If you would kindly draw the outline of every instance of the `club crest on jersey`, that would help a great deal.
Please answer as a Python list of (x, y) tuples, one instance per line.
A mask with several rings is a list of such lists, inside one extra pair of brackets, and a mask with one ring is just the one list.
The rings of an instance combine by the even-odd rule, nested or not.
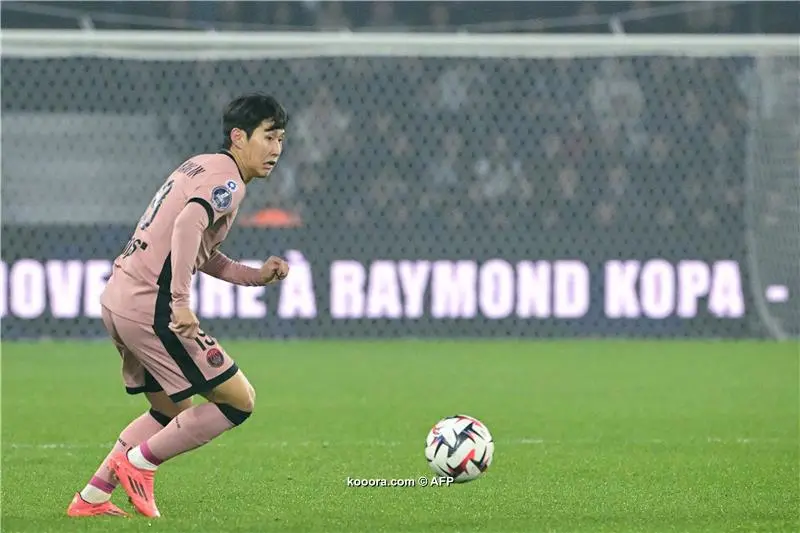
[(213, 348), (207, 352), (206, 358), (209, 365), (214, 368), (219, 368), (224, 362), (224, 357), (221, 351), (215, 348)]
[(228, 180), (226, 184), (227, 188), (231, 190), (231, 191), (235, 191), (237, 188), (238, 187), (235, 181), (231, 180)]
[(218, 186), (213, 189), (211, 193), (211, 202), (214, 208), (222, 212), (231, 206), (233, 196), (231, 191), (227, 188), (222, 186)]

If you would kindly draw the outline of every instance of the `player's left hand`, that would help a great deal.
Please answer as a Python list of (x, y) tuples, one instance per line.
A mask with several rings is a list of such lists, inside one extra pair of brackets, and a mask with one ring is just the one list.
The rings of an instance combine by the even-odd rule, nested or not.
[(261, 268), (261, 273), (264, 283), (266, 284), (285, 279), (288, 275), (289, 271), (289, 264), (284, 260), (276, 256), (270, 256)]
[(199, 320), (190, 308), (177, 307), (173, 309), (172, 320), (169, 325), (169, 329), (181, 336), (188, 338), (193, 338), (197, 336), (199, 332)]

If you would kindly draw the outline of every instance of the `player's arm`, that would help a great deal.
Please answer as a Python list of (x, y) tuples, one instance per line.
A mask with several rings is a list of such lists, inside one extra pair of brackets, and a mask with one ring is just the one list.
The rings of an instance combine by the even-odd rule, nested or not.
[[(252, 268), (231, 259), (215, 249), (210, 258), (200, 268), (201, 272), (234, 284), (248, 286), (260, 286), (285, 277), (288, 273), (288, 264), (277, 258), (271, 258), (259, 269)], [(235, 210), (241, 198), (241, 190), (234, 180), (226, 179), (224, 175), (215, 175), (209, 177), (196, 188), (191, 195), (188, 201), (202, 207), (205, 211), (207, 216), (207, 225), (211, 226), (222, 216)]]
[(173, 308), (188, 308), (191, 282), (204, 230), (235, 209), (238, 199), (234, 194), (236, 183), (219, 174), (212, 174), (197, 182), (193, 190), (189, 192), (186, 204), (176, 220), (172, 237), (172, 286)]
[(232, 260), (220, 251), (215, 249), (207, 262), (199, 269), (203, 272), (217, 278), (237, 285), (248, 286), (263, 286), (284, 279), (288, 273), (288, 264), (281, 259), (273, 256), (268, 259), (261, 268), (257, 269)]
[(260, 269), (254, 268), (231, 259), (221, 252), (215, 249), (208, 260), (201, 266), (200, 270), (205, 273), (211, 276), (233, 284), (244, 286), (260, 286), (266, 284), (269, 280), (265, 280)]
[(174, 224), (171, 243), (171, 269), (172, 273), (171, 290), (173, 309), (173, 320), (172, 329), (178, 333), (188, 337), (196, 336), (199, 325), (197, 319), (190, 309), (190, 292), (194, 266), (204, 231), (209, 223), (209, 219), (206, 209), (197, 202), (188, 202), (176, 219)]

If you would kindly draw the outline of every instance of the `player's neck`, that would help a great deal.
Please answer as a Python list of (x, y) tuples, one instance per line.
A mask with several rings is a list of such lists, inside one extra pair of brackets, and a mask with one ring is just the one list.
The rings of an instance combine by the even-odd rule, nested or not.
[(239, 171), (241, 177), (245, 184), (248, 184), (255, 176), (250, 174), (244, 164), (243, 164), (241, 155), (232, 149), (226, 149), (225, 151), (231, 155), (235, 162)]

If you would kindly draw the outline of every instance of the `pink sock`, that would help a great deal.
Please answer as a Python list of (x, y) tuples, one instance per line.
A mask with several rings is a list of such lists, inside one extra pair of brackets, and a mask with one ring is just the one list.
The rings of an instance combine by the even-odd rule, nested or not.
[(220, 405), (212, 403), (205, 403), (193, 407), (180, 413), (162, 430), (140, 444), (138, 448), (142, 457), (155, 466), (178, 455), (202, 446), (226, 431), (240, 424), (248, 417), (249, 413), (235, 409), (227, 405)]
[(161, 430), (169, 423), (169, 418), (162, 414), (151, 409), (133, 421), (123, 430), (114, 446), (91, 479), (88, 485), (96, 488), (103, 492), (110, 494), (119, 483), (113, 477), (107, 461), (114, 453), (132, 448), (154, 435)]

